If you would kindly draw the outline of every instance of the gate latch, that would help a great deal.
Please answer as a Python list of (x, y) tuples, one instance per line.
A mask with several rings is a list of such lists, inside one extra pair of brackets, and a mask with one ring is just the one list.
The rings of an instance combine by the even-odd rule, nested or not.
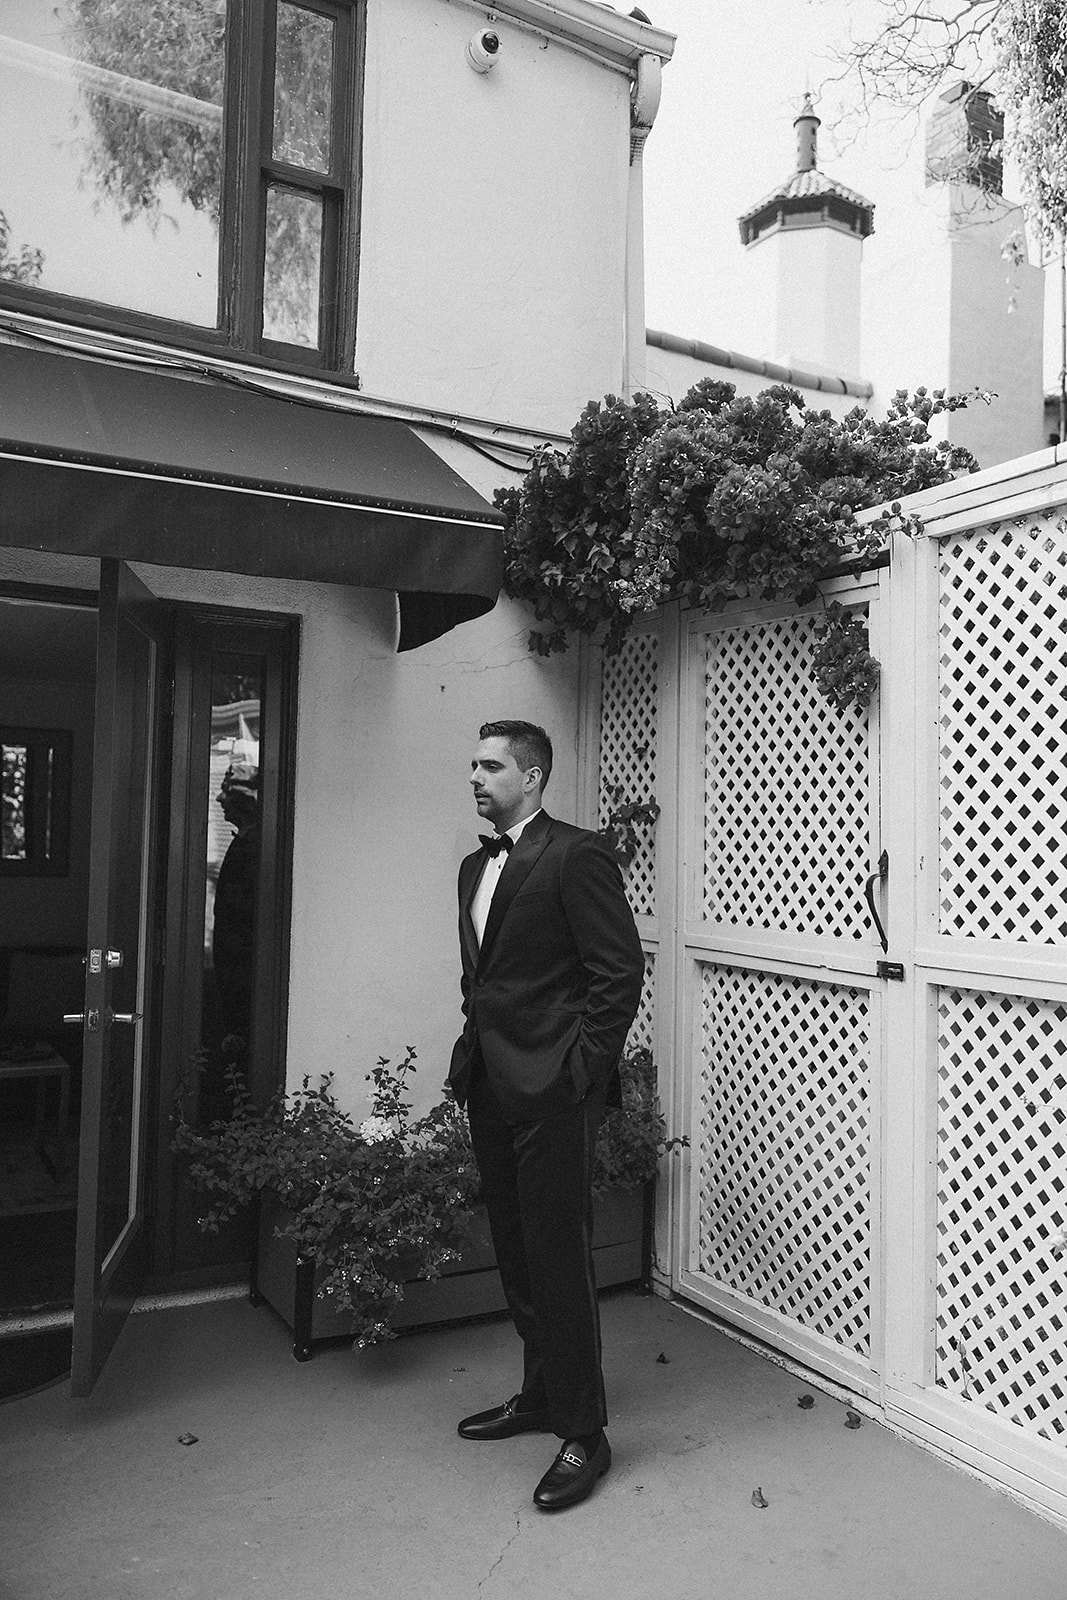
[(905, 977), (904, 964), (885, 960), (878, 960), (876, 964), (876, 973), (879, 978), (896, 981), (904, 981)]

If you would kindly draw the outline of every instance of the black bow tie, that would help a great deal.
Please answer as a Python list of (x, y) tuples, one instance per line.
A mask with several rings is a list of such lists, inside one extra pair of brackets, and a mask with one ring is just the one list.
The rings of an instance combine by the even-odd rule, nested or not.
[(501, 835), (485, 836), (480, 836), (480, 842), (490, 856), (495, 858), (502, 850), (506, 853), (510, 852), (515, 841), (506, 833)]

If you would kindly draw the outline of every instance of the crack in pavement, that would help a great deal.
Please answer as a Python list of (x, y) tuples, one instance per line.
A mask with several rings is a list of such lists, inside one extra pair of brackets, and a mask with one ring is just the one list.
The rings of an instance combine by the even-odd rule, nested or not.
[(506, 1543), (493, 1563), (485, 1577), (478, 1583), (476, 1591), (480, 1593), (484, 1586), (492, 1577), (521, 1531), (521, 1517), (517, 1515), (515, 1531)]

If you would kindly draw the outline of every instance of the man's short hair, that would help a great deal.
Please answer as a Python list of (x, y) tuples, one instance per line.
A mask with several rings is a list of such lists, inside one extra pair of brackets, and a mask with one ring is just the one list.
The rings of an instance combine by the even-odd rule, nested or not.
[(540, 768), (542, 774), (541, 789), (546, 787), (552, 770), (553, 754), (551, 740), (543, 728), (524, 721), (514, 720), (499, 720), (483, 724), (479, 730), (479, 739), (502, 738), (507, 742), (510, 753), (522, 771), (527, 771), (534, 766)]

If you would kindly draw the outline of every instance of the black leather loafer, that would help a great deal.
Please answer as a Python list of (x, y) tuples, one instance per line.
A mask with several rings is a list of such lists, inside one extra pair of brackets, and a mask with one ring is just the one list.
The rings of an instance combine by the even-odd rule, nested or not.
[(505, 1403), (463, 1419), (458, 1426), (459, 1435), (467, 1439), (491, 1441), (504, 1439), (528, 1432), (550, 1432), (548, 1411), (543, 1409), (522, 1409), (523, 1396), (517, 1395)]
[(554, 1511), (577, 1504), (588, 1496), (600, 1478), (607, 1473), (611, 1465), (611, 1450), (606, 1438), (602, 1432), (597, 1446), (588, 1458), (582, 1446), (575, 1441), (565, 1441), (552, 1465), (538, 1484), (533, 1496), (534, 1504), (543, 1511)]

